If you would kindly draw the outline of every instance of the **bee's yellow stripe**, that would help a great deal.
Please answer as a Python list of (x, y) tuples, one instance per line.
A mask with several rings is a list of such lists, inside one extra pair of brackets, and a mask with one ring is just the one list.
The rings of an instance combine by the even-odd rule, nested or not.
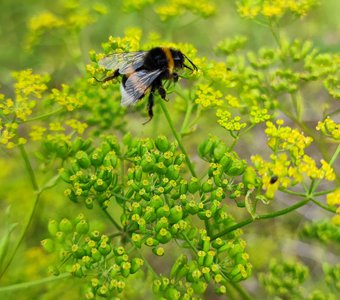
[(173, 57), (169, 48), (162, 48), (162, 49), (164, 52), (166, 56), (168, 63), (168, 68), (171, 75), (173, 73), (174, 65), (174, 61)]

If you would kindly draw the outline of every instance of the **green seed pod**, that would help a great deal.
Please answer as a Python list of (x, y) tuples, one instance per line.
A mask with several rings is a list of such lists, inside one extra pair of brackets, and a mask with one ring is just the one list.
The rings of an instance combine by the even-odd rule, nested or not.
[(85, 275), (84, 274), (81, 266), (79, 263), (77, 263), (73, 265), (71, 269), (72, 274), (76, 277), (81, 278)]
[(229, 168), (232, 162), (233, 158), (231, 153), (225, 153), (221, 159), (220, 159), (219, 163), (222, 167), (223, 171), (226, 172)]
[(158, 232), (163, 228), (168, 228), (169, 226), (169, 222), (167, 218), (165, 217), (161, 217), (156, 224), (154, 228), (155, 231)]
[(59, 170), (59, 175), (61, 179), (67, 183), (71, 183), (72, 181), (70, 179), (71, 175), (72, 177), (72, 172), (69, 171), (71, 170), (67, 170), (63, 168)]
[(80, 234), (84, 234), (88, 233), (89, 229), (89, 225), (87, 221), (84, 219), (82, 220), (80, 220), (76, 225), (76, 232), (78, 232)]
[(101, 149), (98, 149), (94, 150), (90, 157), (92, 165), (96, 167), (100, 167), (98, 166), (102, 165), (104, 157), (104, 154), (103, 154)]
[(211, 250), (209, 251), (208, 251), (206, 256), (205, 257), (204, 262), (204, 266), (209, 267), (213, 264), (214, 258), (214, 257), (216, 254), (216, 252), (212, 250)]
[(200, 186), (198, 182), (198, 179), (195, 177), (193, 177), (190, 182), (188, 186), (188, 188), (189, 192), (193, 194), (197, 192), (200, 188)]
[(171, 224), (176, 223), (183, 218), (183, 210), (182, 206), (178, 205), (175, 206), (170, 209), (170, 211), (169, 220)]
[(106, 256), (111, 253), (112, 248), (111, 247), (108, 243), (104, 242), (103, 242), (99, 245), (98, 249), (100, 253), (104, 256)]
[(92, 259), (96, 262), (100, 261), (102, 257), (101, 253), (95, 248), (92, 248), (91, 251), (91, 255)]
[(153, 172), (155, 167), (156, 161), (155, 155), (147, 153), (149, 154), (144, 155), (141, 161), (140, 165), (142, 168), (143, 172), (148, 173), (149, 173)]
[(129, 262), (123, 262), (121, 265), (121, 272), (122, 276), (126, 278), (130, 275), (131, 263)]
[(59, 226), (60, 231), (65, 232), (63, 233), (67, 233), (66, 234), (71, 232), (73, 228), (73, 226), (71, 222), (71, 221), (66, 218), (65, 218), (60, 221)]
[(182, 255), (179, 256), (172, 267), (170, 273), (170, 278), (175, 278), (180, 269), (187, 263), (187, 256), (182, 254)]
[(108, 188), (108, 184), (103, 180), (99, 178), (100, 179), (97, 179), (93, 185), (94, 189), (98, 192), (102, 192), (106, 190)]
[(152, 289), (153, 293), (157, 295), (158, 294), (160, 293), (161, 289), (162, 282), (158, 279), (157, 279), (153, 281)]
[(150, 237), (146, 239), (144, 243), (146, 246), (150, 247), (154, 247), (159, 245), (159, 241), (151, 237)]
[(84, 249), (80, 248), (78, 245), (74, 244), (71, 247), (71, 249), (72, 253), (75, 258), (80, 259), (85, 255), (85, 253)]
[(94, 202), (93, 198), (89, 197), (84, 200), (84, 201), (86, 208), (91, 209), (93, 208), (93, 202)]
[(206, 193), (211, 192), (213, 189), (213, 183), (211, 179), (208, 179), (207, 181), (203, 183), (202, 187), (202, 191)]
[(62, 231), (58, 231), (55, 235), (56, 241), (60, 242), (58, 243), (63, 243), (65, 240), (65, 235)]
[(51, 253), (54, 252), (55, 248), (55, 245), (53, 240), (51, 239), (45, 239), (41, 241), (41, 244), (43, 248), (47, 253)]
[(167, 217), (170, 215), (170, 209), (168, 205), (164, 205), (157, 209), (156, 214), (156, 215), (158, 218)]
[(144, 263), (144, 260), (140, 258), (133, 258), (131, 262), (131, 265), (130, 274), (134, 274), (135, 273), (139, 270), (140, 270)]
[(170, 145), (170, 144), (166, 136), (160, 136), (156, 138), (155, 143), (156, 146), (158, 150), (162, 152), (166, 152), (169, 149)]
[(245, 170), (247, 166), (247, 164), (244, 160), (234, 159), (226, 172), (228, 175), (233, 176), (238, 176), (244, 173)]
[(200, 295), (204, 294), (206, 290), (208, 285), (206, 284), (208, 283), (201, 281), (197, 281), (199, 282), (195, 282), (191, 284), (192, 287), (195, 293)]
[(206, 252), (201, 250), (197, 252), (198, 257), (197, 262), (199, 266), (203, 266), (204, 262), (204, 259), (206, 255)]
[(220, 161), (224, 155), (228, 150), (227, 146), (221, 141), (215, 146), (215, 147), (213, 151), (213, 155), (216, 161)]
[(111, 268), (110, 274), (111, 278), (116, 278), (116, 276), (117, 276), (121, 269), (122, 268), (118, 265), (117, 264), (113, 264)]
[(152, 251), (155, 255), (159, 256), (163, 256), (165, 253), (165, 251), (163, 247), (156, 247), (152, 249)]
[(81, 168), (86, 169), (90, 167), (91, 166), (91, 162), (86, 152), (82, 151), (78, 151), (75, 156), (78, 164)]
[(172, 287), (168, 288), (167, 287), (165, 294), (166, 299), (171, 300), (176, 300), (180, 299), (181, 294), (176, 288)]
[(175, 165), (171, 165), (167, 168), (166, 173), (166, 175), (169, 179), (176, 180), (178, 179), (180, 175), (179, 172), (179, 167)]
[(165, 244), (169, 242), (172, 238), (172, 236), (170, 232), (165, 228), (161, 228), (157, 234), (156, 233), (156, 238), (160, 243)]
[(55, 236), (55, 235), (59, 230), (59, 225), (57, 221), (53, 219), (50, 219), (48, 223), (48, 232), (49, 232), (51, 236)]

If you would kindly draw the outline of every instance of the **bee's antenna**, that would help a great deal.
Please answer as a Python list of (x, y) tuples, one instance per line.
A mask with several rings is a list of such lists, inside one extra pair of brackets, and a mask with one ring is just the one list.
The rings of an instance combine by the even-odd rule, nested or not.
[[(186, 59), (187, 59), (194, 69), (195, 70), (197, 71), (198, 69), (196, 65), (184, 54), (183, 54)], [(193, 71), (194, 70), (184, 64), (184, 68), (185, 67)]]

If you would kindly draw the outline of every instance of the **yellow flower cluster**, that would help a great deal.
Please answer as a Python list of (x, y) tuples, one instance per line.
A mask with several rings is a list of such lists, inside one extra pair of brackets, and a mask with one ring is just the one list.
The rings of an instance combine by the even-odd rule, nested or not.
[[(335, 180), (335, 174), (333, 169), (326, 161), (322, 160), (320, 161), (321, 167), (317, 167), (315, 160), (304, 153), (304, 149), (310, 144), (311, 139), (307, 137), (297, 131), (287, 127), (282, 127), (276, 128), (274, 124), (270, 122), (267, 122), (267, 128), (266, 132), (269, 137), (268, 144), (274, 152), (270, 157), (270, 161), (266, 161), (259, 155), (252, 156), (252, 160), (257, 171), (262, 178), (263, 189), (267, 191), (265, 195), (270, 199), (273, 198), (279, 187), (283, 188), (287, 188), (301, 182), (305, 177), (309, 177), (311, 179), (323, 179), (331, 181)], [(280, 120), (277, 122), (281, 125), (284, 123)], [(273, 178), (274, 176), (278, 178), (274, 182)]]
[(0, 144), (6, 145), (7, 148), (10, 149), (18, 145), (26, 143), (26, 139), (22, 137), (18, 137), (17, 132), (19, 127), (19, 123), (27, 120), (32, 113), (32, 109), (36, 104), (36, 99), (40, 99), (47, 88), (46, 83), (50, 78), (47, 76), (37, 75), (32, 73), (32, 70), (23, 70), (25, 71), (15, 72), (12, 75), (15, 79), (14, 89), (15, 99), (6, 99), (4, 95), (0, 94)]
[(46, 12), (41, 12), (41, 13), (34, 16), (29, 20), (28, 25), (28, 29), (33, 32), (41, 32), (47, 29), (48, 28), (56, 28), (64, 25), (64, 21), (51, 12), (45, 11)]
[(251, 109), (250, 113), (250, 117), (251, 121), (253, 124), (257, 124), (268, 120), (272, 117), (270, 116), (272, 115), (268, 114), (268, 110), (264, 108), (261, 108), (257, 106), (253, 106)]
[(74, 129), (79, 135), (83, 134), (85, 130), (88, 126), (86, 123), (83, 123), (75, 119), (69, 119), (71, 120), (66, 120), (65, 123), (67, 125)]
[(259, 0), (240, 0), (237, 4), (239, 14), (245, 18), (252, 19), (260, 15), (270, 18), (280, 18), (286, 13), (290, 12), (300, 17), (305, 16), (312, 8), (318, 4), (319, 0)]
[(334, 192), (327, 194), (327, 204), (330, 206), (337, 206), (336, 213), (336, 214), (332, 219), (333, 224), (337, 225), (335, 226), (340, 226), (340, 189), (336, 189)]
[(213, 106), (221, 106), (223, 103), (222, 97), (222, 93), (218, 90), (214, 89), (208, 85), (206, 84), (201, 84), (197, 87), (195, 103), (200, 104), (203, 108), (207, 108)]
[(152, 4), (157, 0), (124, 0), (123, 3), (123, 7), (124, 11), (128, 12), (134, 10), (140, 10), (142, 9), (148, 5)]
[(168, 19), (172, 17), (179, 16), (183, 14), (187, 11), (189, 11), (196, 15), (201, 16), (205, 18), (210, 16), (214, 14), (216, 10), (215, 5), (208, 0), (194, 0), (196, 1), (188, 0), (168, 0), (166, 4), (155, 7), (155, 11), (159, 16), (162, 21), (166, 21)]
[(283, 120), (279, 120), (276, 122), (278, 126), (277, 128), (271, 121), (266, 123), (267, 127), (265, 132), (269, 139), (268, 142), (268, 146), (276, 153), (283, 150), (288, 152), (297, 165), (299, 161), (304, 154), (304, 149), (310, 145), (312, 141), (313, 141), (311, 137), (305, 137), (304, 134), (295, 129), (293, 129), (287, 126), (280, 126), (284, 124)]
[(71, 94), (69, 85), (63, 84), (62, 86), (62, 90), (54, 89), (52, 89), (52, 93), (51, 98), (52, 96), (53, 101), (64, 107), (69, 111), (72, 111), (78, 108), (83, 106), (83, 102), (77, 97)]
[(228, 111), (220, 109), (218, 109), (216, 113), (216, 115), (218, 118), (218, 124), (219, 124), (227, 130), (230, 131), (239, 131), (247, 126), (247, 123), (241, 122), (240, 123), (241, 118), (238, 116), (235, 117), (231, 119), (231, 115)]
[(224, 85), (225, 86), (231, 88), (236, 86), (237, 84), (235, 76), (236, 75), (232, 72), (228, 71), (228, 69), (225, 63), (220, 62), (216, 63), (210, 63), (205, 73), (208, 78), (215, 82), (217, 81)]
[(328, 116), (323, 122), (319, 121), (317, 126), (316, 129), (321, 131), (323, 134), (336, 140), (340, 140), (340, 124), (334, 121)]
[(46, 130), (47, 129), (43, 127), (38, 125), (32, 125), (31, 127), (31, 131), (29, 133), (30, 138), (34, 141), (38, 141), (43, 139), (44, 133)]

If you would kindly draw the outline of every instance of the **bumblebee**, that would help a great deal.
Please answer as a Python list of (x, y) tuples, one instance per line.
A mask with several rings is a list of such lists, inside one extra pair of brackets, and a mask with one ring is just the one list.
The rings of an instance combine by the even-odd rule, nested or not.
[[(157, 47), (147, 51), (131, 52), (119, 53), (115, 53), (105, 57), (98, 62), (99, 66), (103, 67), (110, 70), (114, 70), (114, 74), (105, 78), (100, 82), (105, 82), (122, 75), (122, 80), (120, 89), (122, 97), (121, 102), (121, 106), (129, 106), (135, 104), (140, 100), (149, 92), (147, 107), (149, 118), (144, 124), (150, 121), (153, 116), (154, 95), (156, 90), (163, 100), (166, 100), (166, 92), (163, 86), (162, 80), (169, 80), (178, 81), (179, 76), (176, 70), (186, 68), (193, 71), (198, 69), (191, 60), (180, 51), (172, 48)], [(186, 59), (189, 62), (190, 66), (185, 63)]]

